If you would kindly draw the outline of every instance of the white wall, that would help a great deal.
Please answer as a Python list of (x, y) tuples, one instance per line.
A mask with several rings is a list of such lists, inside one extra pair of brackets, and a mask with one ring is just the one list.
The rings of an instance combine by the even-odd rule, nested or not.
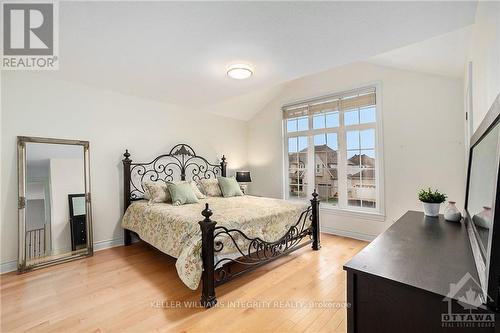
[(81, 149), (81, 159), (63, 158), (50, 158), (50, 174), (51, 204), (51, 221), (50, 225), (52, 253), (63, 253), (71, 251), (71, 229), (69, 219), (69, 207), (68, 194), (81, 194), (85, 193), (85, 184), (83, 150)]
[(463, 141), (464, 137), (463, 114), (463, 84), (461, 80), (383, 67), (367, 63), (356, 63), (296, 80), (286, 84), (281, 94), (270, 103), (249, 122), (248, 157), (249, 167), (252, 173), (251, 193), (281, 198), (283, 194), (283, 150), (281, 105), (293, 101), (351, 89), (369, 83), (380, 82), (382, 93), (385, 187), (386, 218), (382, 222), (360, 218), (344, 214), (336, 214), (323, 210), (321, 214), (323, 230), (369, 239), (381, 232), (409, 209), (422, 210), (416, 195), (418, 189), (427, 186), (437, 187), (446, 193), (459, 204), (463, 204), (464, 198), (465, 171)]
[[(30, 199), (29, 200), (27, 196), (26, 205), (26, 230), (28, 231), (44, 227), (45, 221), (45, 199)], [(40, 191), (42, 195), (44, 195), (43, 190), (45, 189), (41, 186), (42, 191)]]
[(500, 2), (496, 1), (479, 1), (478, 3), (469, 52), (468, 59), (472, 62), (473, 120), (473, 129), (476, 130), (495, 99), (500, 92)]
[(185, 108), (111, 92), (98, 90), (74, 83), (50, 79), (42, 72), (2, 72), (1, 163), (1, 193), (9, 193), (2, 196), (0, 221), (1, 231), (0, 263), (12, 262), (17, 259), (17, 182), (16, 135), (90, 140), (90, 153), (94, 241), (99, 244), (122, 238), (122, 230), (119, 225), (122, 212), (122, 154), (127, 147), (135, 161), (148, 161), (171, 148), (176, 143), (184, 142), (192, 145), (196, 152), (215, 163), (223, 153), (228, 157), (229, 169), (239, 169), (246, 165), (246, 126), (244, 122), (204, 113), (197, 113)]

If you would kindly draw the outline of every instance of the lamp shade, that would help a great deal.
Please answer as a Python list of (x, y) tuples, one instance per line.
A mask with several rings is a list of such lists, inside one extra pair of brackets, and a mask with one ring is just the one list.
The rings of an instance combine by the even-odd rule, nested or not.
[(237, 171), (236, 174), (236, 178), (237, 182), (239, 182), (246, 183), (251, 182), (251, 178), (250, 173), (249, 171)]

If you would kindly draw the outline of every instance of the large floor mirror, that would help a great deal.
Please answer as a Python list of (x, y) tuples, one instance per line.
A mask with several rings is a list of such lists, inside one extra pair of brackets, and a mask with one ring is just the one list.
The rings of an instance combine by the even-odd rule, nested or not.
[(18, 168), (19, 250), (18, 271), (23, 272), (54, 264), (89, 256), (93, 254), (92, 230), (92, 218), (90, 188), (89, 141), (84, 141), (29, 137), (18, 137), (17, 143), (18, 149)]

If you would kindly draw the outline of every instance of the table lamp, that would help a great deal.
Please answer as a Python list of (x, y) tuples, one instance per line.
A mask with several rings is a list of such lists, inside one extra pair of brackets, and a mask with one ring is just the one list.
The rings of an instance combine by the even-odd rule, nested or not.
[(239, 184), (240, 182), (240, 187), (243, 193), (246, 193), (247, 189), (247, 183), (250, 183), (251, 181), (250, 171), (237, 171), (236, 174), (236, 179)]

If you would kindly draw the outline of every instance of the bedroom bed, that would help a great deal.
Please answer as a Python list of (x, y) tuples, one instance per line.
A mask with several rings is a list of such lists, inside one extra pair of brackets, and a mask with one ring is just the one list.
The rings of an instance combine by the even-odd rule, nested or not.
[[(152, 204), (145, 200), (145, 191), (143, 184), (147, 181), (196, 181), (226, 176), (226, 158), (222, 157), (220, 164), (211, 164), (204, 158), (197, 155), (191, 147), (186, 144), (178, 144), (172, 148), (168, 154), (162, 154), (149, 163), (132, 163), (128, 149), (124, 155), (123, 163), (124, 171), (124, 216), (122, 220), (125, 244), (130, 246), (132, 233), (164, 253), (177, 259), (176, 264), (177, 273), (184, 284), (191, 289), (196, 290), (201, 280), (202, 286), (201, 304), (207, 308), (214, 306), (216, 302), (215, 287), (255, 268), (311, 243), (313, 250), (320, 250), (319, 229), (319, 200), (315, 191), (309, 205), (304, 202), (296, 202), (245, 195), (232, 197), (207, 197), (195, 203), (178, 206), (166, 203), (158, 203)], [(200, 211), (203, 218), (200, 222)]]

